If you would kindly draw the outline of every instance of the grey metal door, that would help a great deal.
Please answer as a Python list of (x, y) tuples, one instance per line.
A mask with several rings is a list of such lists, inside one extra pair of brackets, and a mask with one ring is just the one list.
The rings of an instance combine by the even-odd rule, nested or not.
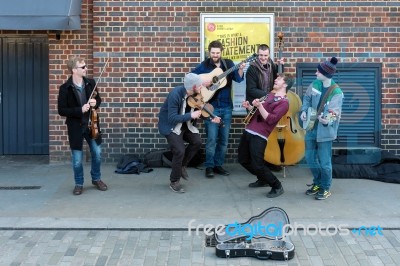
[[(381, 63), (339, 63), (337, 66), (337, 73), (333, 76), (334, 81), (338, 83), (344, 94), (344, 100), (342, 108), (342, 117), (338, 133), (338, 138), (334, 143), (334, 147), (380, 147), (381, 103)], [(306, 90), (309, 84), (316, 78), (315, 73), (317, 69), (317, 64), (305, 63), (297, 63), (297, 87), (300, 88), (299, 95), (302, 99), (303, 94)]]
[(49, 64), (48, 53), (48, 44), (47, 37), (4, 37), (0, 39), (1, 56), (0, 61), (0, 91), (1, 95), (0, 110), (0, 154), (7, 155), (30, 155), (49, 154), (49, 106), (48, 93), (49, 89), (48, 68)]

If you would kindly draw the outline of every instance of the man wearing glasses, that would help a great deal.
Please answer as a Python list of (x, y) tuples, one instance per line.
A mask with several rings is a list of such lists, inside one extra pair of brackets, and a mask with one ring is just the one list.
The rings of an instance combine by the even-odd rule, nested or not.
[(85, 139), (90, 147), (91, 159), (91, 172), (92, 184), (99, 190), (103, 191), (107, 190), (107, 185), (101, 179), (101, 135), (93, 139), (89, 131), (89, 118), (91, 108), (97, 109), (101, 103), (101, 99), (97, 90), (92, 94), (95, 84), (93, 79), (86, 78), (87, 68), (84, 59), (79, 57), (73, 57), (67, 62), (67, 67), (72, 76), (64, 83), (60, 86), (58, 98), (58, 112), (60, 116), (65, 116), (68, 132), (68, 137), (71, 151), (73, 172), (74, 172), (75, 186), (73, 192), (74, 195), (79, 195), (83, 193), (84, 173), (82, 162), (83, 156), (83, 139)]

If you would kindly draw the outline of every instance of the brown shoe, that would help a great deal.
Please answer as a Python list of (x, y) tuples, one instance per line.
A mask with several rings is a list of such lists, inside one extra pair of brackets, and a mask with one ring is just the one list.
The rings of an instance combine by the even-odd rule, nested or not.
[(98, 190), (105, 191), (109, 188), (107, 186), (102, 180), (98, 180), (96, 181), (92, 181), (92, 184), (97, 187)]
[(73, 193), (75, 195), (81, 195), (83, 191), (83, 186), (76, 185), (74, 188)]

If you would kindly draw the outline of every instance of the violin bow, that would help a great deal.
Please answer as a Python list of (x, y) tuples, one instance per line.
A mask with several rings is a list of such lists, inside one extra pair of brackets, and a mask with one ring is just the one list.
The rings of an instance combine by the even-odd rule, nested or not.
[(105, 69), (108, 64), (110, 58), (108, 57), (106, 62), (102, 69), (100, 74), (96, 82), (95, 87), (94, 87), (87, 103), (88, 104), (89, 104), (89, 100), (92, 98), (93, 94), (95, 91), (100, 80), (103, 73)]

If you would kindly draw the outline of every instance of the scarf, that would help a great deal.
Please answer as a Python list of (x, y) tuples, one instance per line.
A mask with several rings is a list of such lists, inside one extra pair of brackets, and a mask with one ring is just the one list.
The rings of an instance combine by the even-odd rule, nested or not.
[(260, 80), (260, 88), (264, 91), (268, 92), (273, 89), (272, 88), (271, 84), (272, 68), (269, 59), (266, 65), (262, 65), (259, 60), (255, 60), (257, 61), (251, 63), (252, 65), (256, 67), (261, 75)]

